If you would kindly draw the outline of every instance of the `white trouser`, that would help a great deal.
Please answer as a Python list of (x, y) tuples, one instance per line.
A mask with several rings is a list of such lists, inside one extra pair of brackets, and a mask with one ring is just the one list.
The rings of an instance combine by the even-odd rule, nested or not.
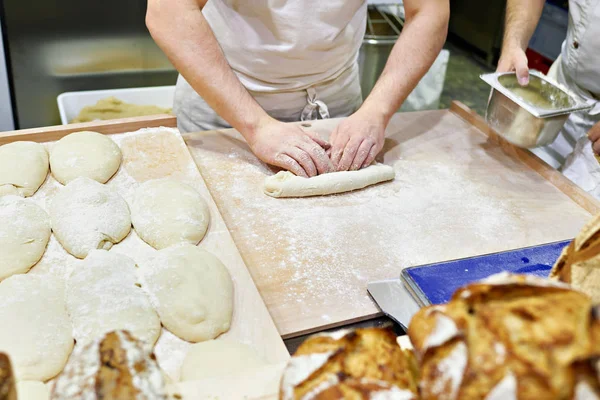
[[(316, 85), (304, 90), (277, 93), (249, 92), (259, 104), (269, 115), (278, 120), (285, 122), (341, 117), (348, 116), (358, 109), (362, 101), (362, 97), (359, 78), (358, 65), (355, 63), (334, 80)], [(176, 89), (174, 103), (174, 112), (177, 117), (179, 131), (184, 132), (191, 132), (227, 128), (231, 126), (213, 111), (211, 107), (199, 96), (183, 77), (179, 76)]]

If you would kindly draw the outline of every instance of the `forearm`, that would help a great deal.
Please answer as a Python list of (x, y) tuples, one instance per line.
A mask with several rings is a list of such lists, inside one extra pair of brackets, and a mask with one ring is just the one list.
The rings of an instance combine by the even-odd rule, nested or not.
[(505, 22), (505, 29), (503, 43), (503, 49), (507, 49), (516, 47), (525, 51), (541, 16), (545, 0), (508, 0), (507, 4)]
[(149, 30), (155, 41), (176, 68), (187, 81), (217, 113), (245, 136), (250, 141), (255, 130), (271, 119), (246, 90), (228, 64), (220, 47), (208, 23), (202, 14), (201, 5), (195, 0), (149, 0), (146, 21)]
[(421, 1), (417, 8), (411, 8), (410, 1), (405, 1), (406, 17), (406, 23), (400, 36), (393, 48), (385, 67), (375, 86), (359, 110), (372, 117), (379, 118), (386, 125), (435, 60), (443, 46), (447, 33), (449, 14), (449, 7), (448, 0), (430, 0), (428, 1)]

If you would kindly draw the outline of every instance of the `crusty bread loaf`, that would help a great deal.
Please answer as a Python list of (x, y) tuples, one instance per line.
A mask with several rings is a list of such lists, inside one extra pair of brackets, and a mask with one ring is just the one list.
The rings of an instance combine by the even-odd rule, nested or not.
[(280, 400), (311, 399), (365, 399), (378, 398), (407, 400), (416, 398), (417, 387), (416, 364), (412, 353), (401, 349), (396, 342), (396, 336), (390, 329), (374, 328), (368, 328), (352, 331), (341, 331), (330, 334), (319, 334), (308, 339), (299, 347), (284, 371), (281, 384)]
[(56, 381), (53, 389), (51, 399), (58, 400), (76, 399), (83, 400), (160, 400), (167, 399), (163, 377), (152, 353), (145, 343), (136, 339), (126, 331), (115, 331), (107, 334), (101, 339), (80, 347), (76, 347), (67, 365)]
[(600, 320), (593, 310), (590, 298), (562, 283), (540, 278), (510, 275), (503, 273), (459, 289), (447, 305), (427, 307), (421, 310), (413, 317), (409, 327), (409, 333), (420, 367), (420, 392), (422, 400), (437, 399), (516, 399), (523, 400), (600, 398), (600, 389), (597, 360), (600, 355)]
[(16, 383), (10, 360), (8, 356), (4, 353), (0, 352), (0, 400), (17, 400)]
[(550, 278), (555, 279), (571, 284), (572, 287), (585, 293), (592, 298), (594, 304), (600, 303), (600, 213), (584, 226), (584, 227), (575, 239), (563, 251), (561, 255), (551, 271)]

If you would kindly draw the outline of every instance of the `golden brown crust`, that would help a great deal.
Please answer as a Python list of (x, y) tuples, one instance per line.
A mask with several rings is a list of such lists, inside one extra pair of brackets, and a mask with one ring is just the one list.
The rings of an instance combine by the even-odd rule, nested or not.
[(0, 400), (17, 400), (16, 383), (10, 360), (8, 356), (4, 353), (0, 353)]

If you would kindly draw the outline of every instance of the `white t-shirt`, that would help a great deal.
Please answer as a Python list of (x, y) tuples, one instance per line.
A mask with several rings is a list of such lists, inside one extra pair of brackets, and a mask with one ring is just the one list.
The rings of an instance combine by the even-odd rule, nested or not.
[(210, 0), (203, 9), (203, 13), (211, 27), (230, 65), (244, 86), (250, 91), (272, 93), (302, 90), (336, 78), (355, 64), (365, 31), (367, 12), (367, 0)]

